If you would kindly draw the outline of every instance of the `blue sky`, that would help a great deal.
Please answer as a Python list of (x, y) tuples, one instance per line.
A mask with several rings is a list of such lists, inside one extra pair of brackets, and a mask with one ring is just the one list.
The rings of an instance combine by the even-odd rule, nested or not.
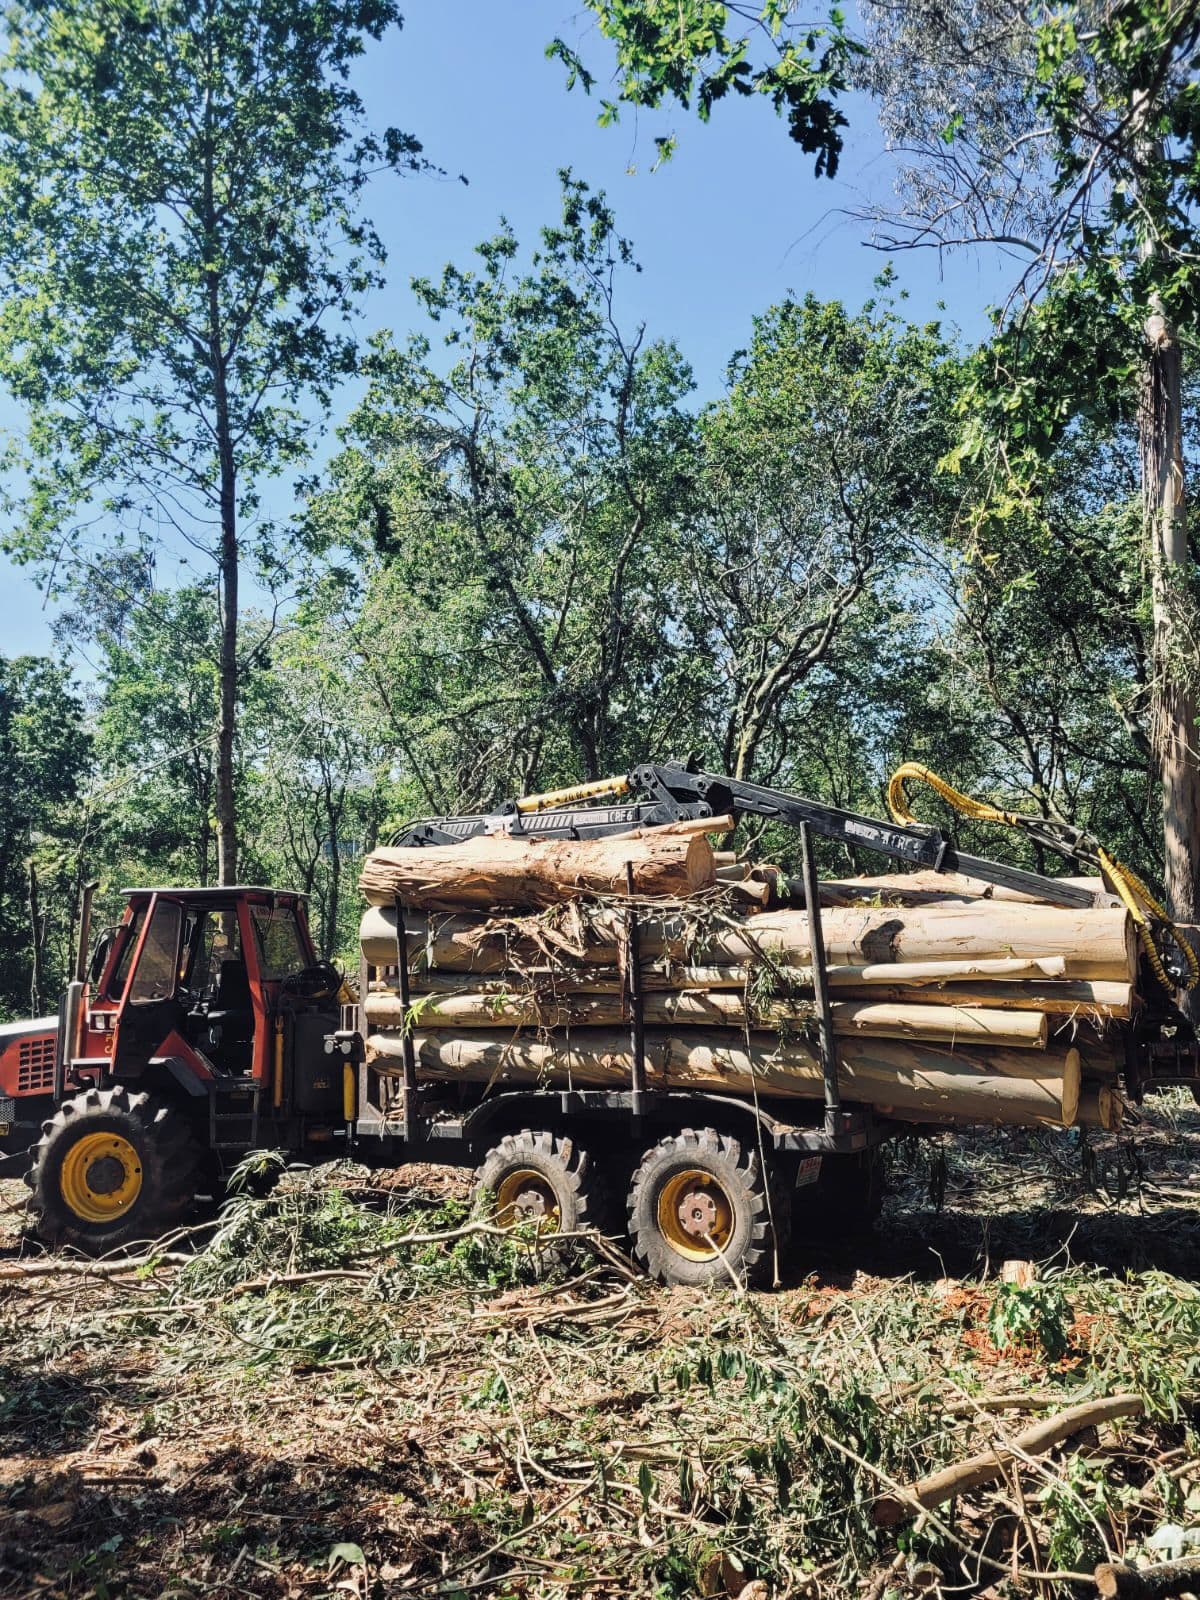
[[(615, 129), (596, 126), (597, 100), (565, 89), (562, 64), (544, 59), (544, 45), (557, 34), (577, 47), (598, 76), (597, 97), (612, 69), (611, 49), (597, 34), (590, 13), (554, 0), (409, 0), (404, 28), (368, 51), (357, 77), (372, 123), (394, 123), (419, 137), (449, 178), (381, 176), (368, 192), (367, 205), (389, 249), (388, 284), (363, 308), (363, 333), (385, 325), (400, 334), (415, 324), (409, 277), (436, 273), (447, 260), (462, 263), (504, 214), (523, 241), (556, 216), (560, 166), (607, 192), (623, 234), (632, 239), (644, 271), (626, 288), (626, 317), (646, 324), (650, 335), (674, 338), (695, 367), (701, 399), (718, 394), (728, 356), (747, 342), (752, 316), (789, 292), (862, 303), (886, 259), (866, 246), (863, 228), (838, 213), (888, 191), (892, 174), (867, 101), (851, 101), (847, 149), (837, 180), (817, 180), (767, 103), (719, 105), (707, 127), (677, 108), (649, 114), (626, 109)], [(938, 316), (971, 338), (984, 331), (984, 311), (1003, 283), (995, 263), (963, 255), (946, 262), (923, 252), (895, 258), (907, 311), (916, 321)], [(50, 651), (49, 619), (35, 580), (0, 558), (0, 652)], [(679, 150), (668, 164), (653, 172), (655, 134), (677, 133)], [(269, 496), (280, 512), (290, 503), (282, 485)]]

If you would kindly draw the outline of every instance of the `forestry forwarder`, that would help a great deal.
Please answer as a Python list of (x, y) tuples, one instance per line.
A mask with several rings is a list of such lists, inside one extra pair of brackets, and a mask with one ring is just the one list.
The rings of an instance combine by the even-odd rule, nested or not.
[[(473, 1166), (506, 1214), (565, 1228), (607, 1221), (613, 1190), (630, 1187), (630, 1225), (642, 1256), (667, 1281), (702, 1282), (760, 1269), (774, 1237), (782, 1240), (799, 1187), (823, 1230), (870, 1218), (879, 1194), (874, 1151), (900, 1128), (864, 1108), (841, 1104), (819, 936), (812, 941), (826, 1103), (753, 1104), (741, 1096), (646, 1088), (637, 994), (631, 1011), (632, 1077), (629, 1090), (504, 1089), (419, 1081), (410, 1051), (402, 1081), (375, 1072), (365, 1058), (359, 1011), (334, 967), (316, 958), (302, 895), (266, 888), (130, 889), (121, 923), (101, 936), (89, 961), (91, 889), (85, 893), (76, 969), (57, 1018), (0, 1027), (0, 1122), (10, 1152), (0, 1174), (25, 1171), (35, 1228), (46, 1242), (98, 1252), (153, 1238), (185, 1219), (198, 1196), (217, 1193), (227, 1171), (250, 1151), (275, 1149), (309, 1162), (349, 1156), (378, 1168), (418, 1159)], [(1045, 847), (1101, 873), (1138, 920), (1149, 963), (1169, 987), (1194, 981), (1196, 958), (1137, 880), (1074, 829), (979, 807), (916, 767), (900, 769), (889, 799), (900, 821), (889, 824), (779, 791), (667, 763), (641, 766), (625, 777), (510, 802), (493, 814), (437, 818), (410, 824), (393, 842), (410, 846), (451, 844), (481, 833), (506, 831), (538, 837), (591, 838), (682, 820), (730, 814), (771, 819), (799, 828), (807, 903), (818, 904), (811, 833), (873, 850), (915, 867), (960, 872), (1067, 907), (1111, 902), (1111, 896), (959, 851), (950, 836), (909, 816), (902, 780), (921, 777), (967, 814), (1023, 828)], [(1142, 1013), (1125, 1071), (1129, 1091), (1198, 1079), (1196, 1036), (1164, 990)], [(675, 1207), (646, 1202), (658, 1190), (680, 1197)], [(407, 992), (407, 951), (397, 950), (399, 983)], [(360, 994), (375, 974), (363, 964)]]

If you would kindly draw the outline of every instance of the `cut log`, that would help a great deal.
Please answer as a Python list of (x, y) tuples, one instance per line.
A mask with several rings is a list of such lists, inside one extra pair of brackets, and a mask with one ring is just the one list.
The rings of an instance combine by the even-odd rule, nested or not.
[[(1014, 980), (1035, 979), (1060, 980), (1067, 967), (1062, 956), (1035, 960), (1005, 959), (974, 961), (934, 961), (919, 963), (889, 963), (870, 966), (833, 965), (826, 968), (829, 983), (869, 988), (873, 985), (894, 986), (901, 977), (906, 988), (929, 985), (932, 991), (949, 985), (951, 998), (955, 986), (976, 978), (1013, 980), (1012, 993), (1022, 995), (1034, 992), (1036, 984), (1022, 985)], [(754, 968), (747, 965), (703, 966), (647, 962), (642, 967), (643, 986), (657, 988), (741, 988), (753, 979)], [(524, 968), (524, 974), (569, 980), (572, 987), (587, 988), (617, 982), (610, 968), (578, 968), (579, 982), (574, 982), (575, 973), (558, 968)], [(794, 989), (810, 989), (814, 978), (810, 967), (775, 967), (781, 983)], [(394, 923), (384, 928), (375, 918), (372, 925), (380, 928), (375, 938), (384, 942), (394, 961)], [(462, 986), (453, 975), (445, 979), (450, 988)]]
[(651, 839), (667, 834), (685, 837), (696, 835), (723, 835), (732, 831), (735, 826), (734, 818), (728, 814), (705, 818), (688, 818), (652, 827), (640, 828), (619, 836), (624, 839)]
[(456, 845), (419, 848), (379, 848), (365, 859), (359, 888), (371, 903), (385, 906), (399, 897), (405, 904), (424, 909), (459, 909), (538, 908), (573, 899), (582, 894), (625, 894), (627, 863), (632, 867), (634, 892), (650, 897), (689, 897), (716, 882), (712, 848), (700, 832), (690, 835), (664, 831), (644, 838), (623, 835), (592, 840), (555, 840), (499, 835), (473, 838)]
[(1192, 1556), (1169, 1562), (1153, 1563), (1140, 1569), (1125, 1563), (1103, 1563), (1094, 1568), (1094, 1580), (1101, 1600), (1177, 1600), (1181, 1596), (1200, 1592), (1200, 1557)]
[[(1074, 1050), (1052, 1053), (997, 1049), (958, 1049), (906, 1042), (853, 1039), (839, 1044), (839, 1084), (845, 1101), (873, 1105), (903, 1121), (1068, 1126), (1075, 1120), (1079, 1097), (1079, 1054)], [(531, 1035), (511, 1036), (497, 1029), (451, 1033), (418, 1032), (413, 1039), (422, 1076), (489, 1083), (529, 1083), (582, 1087), (626, 1087), (632, 1074), (628, 1030), (579, 1027), (552, 1044)], [(646, 1030), (646, 1067), (649, 1086), (817, 1098), (823, 1094), (823, 1073), (815, 1045), (770, 1035), (735, 1033), (696, 1029), (685, 1038), (657, 1029)], [(402, 1034), (398, 1030), (372, 1033), (367, 1041), (377, 1070), (403, 1058)]]
[[(1066, 979), (1132, 984), (1137, 972), (1137, 952), (1131, 920), (1123, 908), (1082, 910), (977, 902), (971, 906), (830, 910), (821, 917), (827, 961), (836, 966), (896, 965), (894, 982), (903, 983), (905, 965), (952, 961), (1063, 959)], [(601, 967), (618, 961), (618, 918), (602, 911), (587, 928), (540, 930), (538, 937), (465, 917), (411, 918), (407, 928), (410, 953), (423, 954), (425, 965), (446, 970), (496, 972), (514, 964), (510, 956), (536, 962), (554, 944), (578, 961)], [(742, 965), (759, 961), (764, 954), (782, 966), (808, 966), (812, 953), (806, 912), (784, 909), (747, 916), (739, 924), (720, 924), (701, 935), (680, 916), (645, 914), (641, 928), (641, 949), (646, 959), (670, 958), (687, 964)], [(382, 906), (366, 912), (359, 933), (367, 960), (382, 966), (395, 961), (394, 911)]]
[[(1072, 982), (1037, 984), (994, 982), (909, 986), (898, 982), (891, 985), (874, 983), (868, 986), (845, 982), (835, 986), (839, 995), (853, 994), (888, 1000), (895, 1003), (939, 1003), (985, 1007), (997, 1009), (1039, 1010), (1053, 1017), (1083, 1018), (1093, 1014), (1102, 1019), (1125, 1019), (1131, 1015), (1135, 1001), (1135, 991), (1130, 983), (1077, 980)], [(904, 972), (904, 965), (894, 968), (898, 979)]]
[(1049, 1026), (1045, 1012), (989, 1009), (937, 1004), (896, 1004), (873, 1000), (835, 1002), (831, 1007), (835, 1033), (849, 1037), (857, 1035), (867, 1037), (922, 1040), (979, 1045), (986, 1043), (1004, 1047), (1046, 1049)]
[[(991, 980), (1062, 979), (1066, 977), (1067, 963), (1063, 956), (1037, 958), (1004, 957), (963, 961), (952, 959), (900, 963), (904, 985), (962, 982), (978, 978)], [(844, 967), (828, 969), (844, 976), (844, 981), (862, 984), (896, 982), (898, 977), (897, 962), (860, 967)]]
[[(906, 1006), (934, 1005), (1008, 1011), (1039, 1011), (1056, 1021), (1063, 1045), (1080, 1043), (1073, 1034), (1081, 1018), (1122, 1019), (1130, 1017), (1134, 996), (1131, 985), (1080, 981), (1065, 983), (935, 983), (931, 979), (914, 985), (855, 981), (864, 972), (907, 975), (907, 963), (882, 969), (835, 967), (828, 969), (830, 985), (838, 1001), (852, 999)], [(489, 994), (551, 993), (557, 995), (622, 994), (625, 987), (612, 967), (531, 967), (503, 974), (430, 970), (413, 973), (411, 992), (460, 993), (467, 988)], [(742, 990), (753, 984), (754, 969), (740, 966), (700, 967), (643, 963), (643, 992)], [(1096, 1076), (1117, 1075), (1116, 1044), (1100, 1038), (1094, 1032), (1088, 1034), (1088, 1048), (1097, 1058)], [(796, 997), (812, 992), (812, 969), (788, 967), (775, 971), (783, 991)], [(384, 953), (389, 947), (380, 939), (373, 947)], [(394, 947), (386, 964), (394, 964)]]
[[(855, 982), (856, 975), (870, 969), (831, 967), (830, 984), (837, 997), (901, 1005), (940, 1005), (1040, 1012), (1054, 1018), (1079, 1018), (1094, 1010), (1101, 1018), (1126, 1019), (1131, 1015), (1135, 993), (1129, 984), (1079, 981), (1033, 985), (1011, 982), (887, 984)], [(623, 985), (612, 967), (555, 968), (534, 965), (504, 974), (505, 953), (474, 949), (449, 929), (431, 935), (429, 945), (417, 945), (414, 931), (409, 947), (417, 967), (412, 976), (412, 992), (460, 992), (468, 978), (471, 987), (490, 993), (520, 993), (531, 984), (554, 985), (556, 993), (621, 994)], [(643, 982), (646, 992), (688, 990), (745, 989), (753, 970), (742, 966), (702, 967), (644, 965)], [(364, 953), (377, 967), (395, 966), (395, 947), (390, 931), (384, 931), (383, 912), (378, 909), (364, 917)], [(811, 969), (780, 968), (780, 981), (796, 993), (812, 988)], [(1097, 1051), (1099, 1060), (1111, 1063), (1096, 1070), (1113, 1077), (1118, 1069), (1111, 1049)], [(435, 964), (433, 970), (424, 966), (427, 947)], [(904, 964), (890, 968), (898, 977), (907, 971)]]
[[(946, 900), (992, 899), (998, 902), (1033, 904), (1045, 903), (1036, 896), (959, 873), (919, 870), (909, 873), (896, 873), (837, 880), (823, 880), (820, 885), (821, 905), (840, 906), (867, 903), (890, 905), (921, 905)], [(1101, 877), (1065, 876), (1055, 880), (1100, 896), (1108, 894)], [(794, 894), (803, 899), (803, 887), (799, 880), (792, 880)], [(1112, 903), (1117, 904), (1116, 896), (1110, 896)]]
[(748, 878), (744, 881), (726, 883), (735, 901), (743, 903), (749, 908), (763, 910), (770, 905), (773, 899), (771, 886), (766, 881), (752, 880)]
[[(1004, 1047), (1045, 1049), (1049, 1029), (1044, 1013), (993, 1011), (946, 1006), (900, 1006), (868, 1001), (835, 1003), (831, 1008), (835, 1033), (846, 1036), (992, 1044)], [(629, 1019), (621, 994), (575, 994), (558, 992), (489, 993), (476, 990), (414, 996), (415, 1025), (427, 1029), (495, 1027), (557, 1029), (581, 1025), (613, 1025)], [(784, 1029), (814, 1028), (816, 1021), (815, 1002), (772, 1000), (748, 1004), (744, 991), (683, 991), (647, 994), (642, 1005), (647, 1025), (744, 1026)], [(396, 996), (371, 994), (364, 1003), (367, 1021), (384, 1028), (403, 1027), (406, 1013)]]
[(1075, 1121), (1077, 1126), (1095, 1128), (1112, 1132), (1119, 1131), (1124, 1119), (1124, 1100), (1110, 1085), (1090, 1085), (1085, 1083), (1081, 1091), (1079, 1105)]
[(1039, 1455), (1086, 1429), (1123, 1418), (1141, 1415), (1145, 1407), (1140, 1395), (1120, 1394), (1081, 1403), (1029, 1427), (1015, 1437), (1010, 1448), (1000, 1445), (935, 1472), (913, 1484), (904, 1498), (893, 1494), (881, 1496), (875, 1503), (874, 1519), (878, 1525), (893, 1526), (914, 1516), (918, 1508), (931, 1509), (957, 1496), (1003, 1477), (1009, 1465), (1022, 1457)]
[[(835, 909), (823, 915), (822, 925), (828, 961), (859, 965), (951, 959), (1064, 957), (1070, 977), (1133, 982), (1137, 968), (1137, 950), (1132, 922), (1124, 908), (1074, 909), (1011, 903), (976, 902), (969, 905), (913, 908)], [(748, 937), (767, 953), (777, 952), (790, 963), (803, 964), (812, 956), (806, 912), (779, 909), (746, 918), (745, 933), (719, 931), (709, 942), (710, 958), (745, 957)], [(653, 923), (648, 919), (642, 947), (648, 950), (646, 934), (653, 940)]]

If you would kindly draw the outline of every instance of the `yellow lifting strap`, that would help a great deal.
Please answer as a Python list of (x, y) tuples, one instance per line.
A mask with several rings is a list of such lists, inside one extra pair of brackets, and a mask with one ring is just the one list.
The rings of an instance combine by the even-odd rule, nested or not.
[[(1188, 975), (1181, 987), (1190, 991), (1200, 980), (1200, 963), (1193, 948), (1162, 905), (1133, 870), (1110, 855), (1102, 845), (1092, 843), (1104, 877), (1128, 911), (1136, 927), (1139, 941), (1157, 981), (1170, 992), (1177, 986), (1165, 969), (1160, 949), (1154, 937), (1155, 924), (1177, 948), (1185, 961)], [(908, 762), (899, 767), (889, 781), (887, 803), (894, 820), (902, 824), (915, 823), (906, 787), (909, 781), (926, 784), (957, 813), (974, 820), (1024, 828), (1040, 827), (1042, 820), (1010, 812), (962, 793), (919, 762)]]

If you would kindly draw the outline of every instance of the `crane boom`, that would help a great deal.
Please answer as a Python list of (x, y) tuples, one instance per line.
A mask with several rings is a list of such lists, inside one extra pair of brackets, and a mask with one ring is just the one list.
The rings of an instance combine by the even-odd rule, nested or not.
[[(851, 847), (870, 849), (914, 868), (960, 873), (1067, 908), (1110, 903), (1112, 896), (995, 860), (960, 851), (952, 837), (933, 825), (886, 822), (778, 789), (696, 769), (679, 762), (640, 764), (627, 775), (508, 802), (493, 812), (434, 818), (410, 823), (393, 837), (393, 845), (412, 847), (458, 843), (475, 836), (507, 832), (521, 837), (587, 839), (707, 817), (759, 817), (792, 826), (807, 824), (813, 832)], [(1036, 841), (1061, 856), (1098, 870), (1100, 866), (1084, 834), (1049, 823)], [(587, 803), (608, 795), (610, 803), (598, 805)]]

